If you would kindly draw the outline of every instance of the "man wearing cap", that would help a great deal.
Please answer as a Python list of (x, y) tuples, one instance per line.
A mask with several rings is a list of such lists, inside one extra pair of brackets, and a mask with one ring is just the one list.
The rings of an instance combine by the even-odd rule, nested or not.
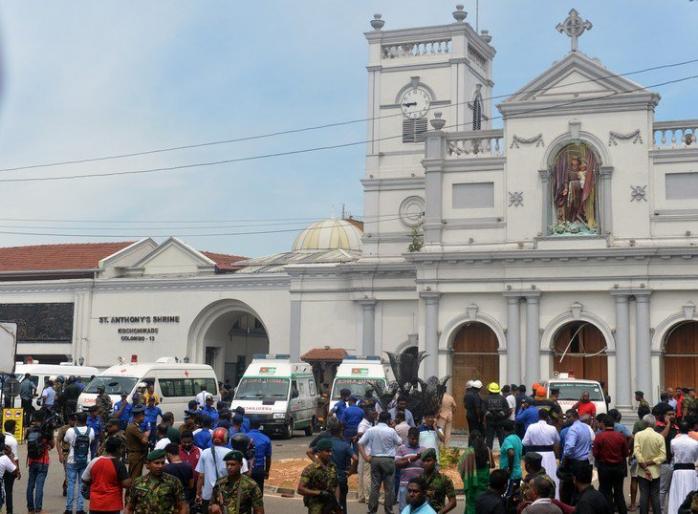
[(104, 385), (98, 385), (97, 390), (98, 394), (95, 400), (95, 404), (98, 410), (98, 414), (102, 420), (105, 425), (111, 415), (112, 409), (112, 403), (111, 399), (108, 394), (106, 394)]
[(260, 431), (261, 423), (259, 420), (255, 420), (250, 431), (246, 433), (253, 443), (255, 452), (254, 465), (250, 475), (257, 484), (263, 492), (265, 479), (268, 479), (272, 462), (272, 445), (271, 440), (267, 435)]
[(158, 422), (158, 417), (162, 418), (162, 411), (156, 404), (156, 399), (154, 396), (150, 396), (147, 401), (147, 405), (144, 409), (144, 419), (141, 427), (144, 431), (148, 431), (150, 436), (150, 442), (151, 448), (154, 446), (157, 438), (156, 433)]
[(125, 430), (128, 424), (133, 406), (132, 404), (128, 402), (128, 392), (121, 392), (121, 399), (114, 404), (113, 413), (113, 417), (118, 419), (120, 423), (121, 430)]
[(106, 441), (111, 438), (119, 439), (121, 444), (121, 457), (124, 458), (126, 450), (126, 440), (125, 433), (120, 428), (120, 424), (119, 419), (113, 418), (108, 421), (106, 427), (105, 438), (98, 451), (99, 455), (104, 455), (106, 451)]
[(149, 432), (140, 429), (144, 419), (144, 409), (142, 405), (135, 405), (132, 410), (133, 420), (127, 427), (125, 433), (128, 456), (128, 462), (129, 476), (133, 479), (141, 476), (148, 448), (149, 436)]
[(421, 453), (422, 464), (424, 471), (422, 476), (427, 486), (426, 493), (431, 507), (439, 514), (444, 514), (450, 511), (456, 507), (456, 498), (454, 486), (452, 480), (447, 476), (436, 469), (437, 459), (436, 452), (432, 447)]
[(183, 487), (180, 481), (176, 478), (163, 472), (166, 454), (164, 450), (155, 450), (146, 455), (148, 474), (135, 479), (129, 491), (127, 503), (125, 509), (125, 514), (188, 514), (188, 508)]
[(212, 421), (212, 426), (216, 425), (219, 418), (219, 414), (214, 405), (214, 399), (212, 395), (208, 394), (205, 399), (205, 405), (201, 408), (201, 412), (206, 415), (210, 417)]
[(495, 382), (488, 384), (488, 396), (484, 402), (486, 431), (486, 442), (488, 447), (492, 450), (495, 434), (499, 444), (501, 446), (504, 437), (503, 433), (502, 424), (511, 415), (511, 411), (508, 401), (502, 396), (499, 385)]
[(483, 419), (482, 412), (482, 400), (478, 393), (482, 387), (482, 382), (477, 380), (475, 381), (470, 381), (464, 397), (464, 404), (466, 411), (466, 416), (468, 424), (468, 428), (470, 432), (477, 431), (484, 433), (482, 423)]
[(233, 450), (228, 452), (224, 457), (227, 475), (219, 479), (214, 486), (208, 512), (212, 514), (221, 514), (225, 512), (232, 514), (250, 513), (257, 514), (264, 514), (263, 494), (255, 481), (246, 475), (241, 473), (244, 457), (241, 452)]
[[(297, 488), (297, 492), (304, 497), (304, 504), (308, 509), (308, 514), (323, 514), (341, 512), (338, 500), (339, 491), (337, 475), (337, 471), (331, 460), (332, 454), (332, 442), (328, 437), (319, 441), (316, 446), (316, 455), (317, 459), (303, 469)], [(386, 513), (389, 510), (386, 505)]]
[(527, 396), (522, 399), (520, 412), (516, 416), (516, 422), (522, 426), (522, 432), (524, 435), (530, 425), (539, 421), (539, 410), (535, 406), (535, 401), (531, 398)]
[[(202, 451), (201, 456), (196, 466), (195, 470), (198, 474), (196, 489), (196, 503), (201, 505), (203, 512), (208, 512), (207, 509), (212, 496), (213, 488), (221, 477), (225, 477), (227, 473), (226, 463), (224, 458), (230, 450), (226, 445), (228, 444), (228, 431), (223, 428), (218, 428), (212, 432), (212, 446)], [(246, 473), (248, 470), (246, 459), (242, 460), (242, 473)]]
[(86, 426), (92, 429), (94, 437), (91, 441), (90, 449), (91, 455), (96, 456), (103, 437), (104, 428), (105, 424), (103, 423), (102, 418), (99, 414), (99, 409), (96, 404), (89, 407), (89, 414), (86, 421)]
[(526, 431), (522, 442), (527, 452), (537, 452), (542, 458), (542, 464), (547, 474), (554, 482), (555, 490), (558, 491), (559, 487), (557, 472), (557, 463), (556, 456), (559, 452), (560, 438), (559, 434), (556, 428), (550, 424), (550, 416), (547, 410), (539, 410), (539, 421), (529, 425)]

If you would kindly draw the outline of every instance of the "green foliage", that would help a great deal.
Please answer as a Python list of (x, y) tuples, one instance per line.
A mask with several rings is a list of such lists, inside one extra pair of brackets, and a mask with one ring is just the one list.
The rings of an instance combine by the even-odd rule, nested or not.
[(412, 253), (420, 251), (424, 244), (423, 233), (421, 229), (421, 223), (413, 228), (410, 234), (411, 242), (408, 248), (408, 252)]

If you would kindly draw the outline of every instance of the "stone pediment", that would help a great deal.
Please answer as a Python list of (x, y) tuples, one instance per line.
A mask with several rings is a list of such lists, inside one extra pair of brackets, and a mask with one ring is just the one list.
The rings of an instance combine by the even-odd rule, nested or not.
[(215, 272), (215, 262), (210, 259), (203, 254), (175, 237), (170, 237), (132, 267), (132, 271), (139, 275), (150, 276), (207, 274)]
[(646, 89), (638, 83), (616, 74), (597, 61), (579, 52), (571, 52), (563, 59), (553, 64), (550, 68), (527, 84), (498, 106), (499, 110), (506, 117), (542, 116), (560, 112), (571, 113), (640, 109), (654, 108), (659, 99), (659, 95)]

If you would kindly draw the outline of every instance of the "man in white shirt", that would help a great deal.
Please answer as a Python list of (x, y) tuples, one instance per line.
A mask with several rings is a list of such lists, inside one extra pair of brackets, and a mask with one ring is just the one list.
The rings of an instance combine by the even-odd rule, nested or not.
[(201, 391), (197, 394), (195, 398), (200, 409), (204, 407), (206, 404), (206, 397), (210, 395), (210, 394), (206, 389), (205, 385), (201, 385)]
[(158, 439), (154, 447), (155, 450), (161, 449), (163, 450), (172, 442), (167, 436), (168, 425), (160, 424), (157, 428), (157, 435)]
[[(91, 428), (86, 426), (87, 414), (83, 412), (76, 413), (76, 426), (66, 431), (64, 441), (69, 444), (70, 448), (67, 460), (66, 470), (67, 476), (67, 495), (65, 512), (73, 512), (75, 502), (77, 505), (77, 511), (84, 512), (84, 499), (80, 493), (81, 483), (81, 476), (90, 460), (89, 448), (91, 447), (95, 437), (95, 432)], [(87, 450), (83, 443), (87, 442)]]
[(18, 457), (18, 444), (17, 439), (13, 435), (16, 428), (16, 421), (9, 419), (4, 422), (4, 427), (5, 446), (8, 447), (12, 455), (10, 459), (15, 466), (15, 470), (10, 470), (6, 466), (2, 479), (4, 485), (6, 512), (12, 514), (13, 510), (13, 488), (15, 480), (21, 478)]
[(507, 402), (510, 409), (510, 413), (509, 418), (510, 420), (515, 421), (516, 409), (516, 399), (512, 389), (509, 385), (504, 385), (501, 391), (505, 398)]
[(556, 497), (559, 499), (559, 480), (557, 476), (557, 464), (556, 455), (559, 451), (560, 437), (555, 427), (549, 424), (550, 418), (548, 411), (541, 409), (539, 412), (539, 421), (535, 423), (530, 424), (526, 431), (522, 442), (527, 452), (535, 452), (541, 455), (542, 459), (542, 466), (545, 470), (547, 475), (552, 479), (555, 484)]
[[(370, 464), (366, 462), (359, 453), (359, 462), (357, 471), (358, 477), (358, 501), (361, 503), (365, 503), (367, 498), (370, 493), (370, 483), (371, 479), (370, 474)], [(366, 431), (374, 425), (374, 421), (377, 416), (377, 411), (373, 410), (366, 410), (364, 417), (359, 424), (357, 430), (357, 440), (361, 438)]]
[[(213, 488), (219, 478), (227, 476), (227, 470), (224, 458), (231, 450), (226, 446), (228, 438), (228, 431), (224, 428), (220, 427), (213, 431), (212, 440), (212, 446), (202, 451), (200, 458), (196, 466), (195, 470), (198, 474), (196, 489), (196, 503), (201, 505), (202, 512), (208, 512), (209, 503), (211, 499)], [(248, 470), (247, 460), (243, 458), (241, 473), (245, 474)]]

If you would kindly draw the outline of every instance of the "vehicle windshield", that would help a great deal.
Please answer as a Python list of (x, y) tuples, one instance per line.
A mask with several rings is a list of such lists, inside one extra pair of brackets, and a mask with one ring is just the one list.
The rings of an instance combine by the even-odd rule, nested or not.
[(365, 395), (368, 388), (376, 389), (371, 384), (378, 382), (385, 384), (385, 380), (381, 378), (336, 378), (334, 383), (331, 400), (340, 400), (340, 391), (343, 389), (349, 389), (352, 395), (363, 398)]
[(567, 382), (555, 382), (550, 385), (550, 387), (559, 389), (559, 400), (570, 400), (577, 401), (580, 399), (583, 392), (588, 392), (591, 401), (603, 401), (603, 397), (601, 389), (598, 384)]
[(97, 376), (86, 386), (83, 392), (88, 393), (96, 394), (98, 386), (105, 386), (105, 392), (110, 395), (120, 395), (123, 391), (129, 395), (138, 381), (138, 378), (134, 377), (127, 377), (119, 376), (115, 377), (111, 376)]
[(272, 378), (248, 377), (241, 380), (236, 390), (235, 397), (236, 400), (270, 400), (274, 401), (285, 400), (288, 398), (289, 386), (289, 379), (285, 378)]

